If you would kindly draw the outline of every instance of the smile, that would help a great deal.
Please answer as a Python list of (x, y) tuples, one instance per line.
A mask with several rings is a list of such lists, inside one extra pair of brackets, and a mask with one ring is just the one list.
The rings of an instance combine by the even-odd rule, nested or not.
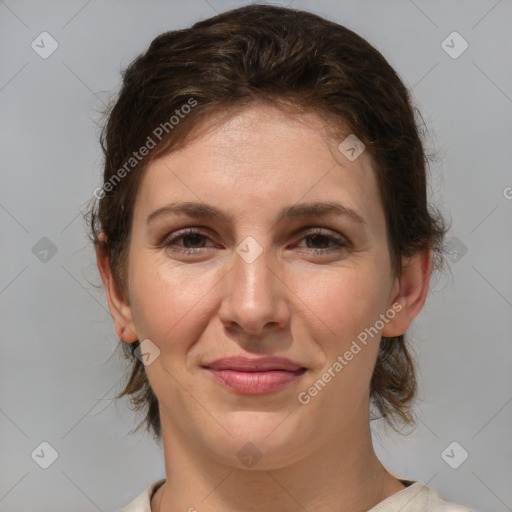
[(244, 371), (225, 369), (218, 369), (206, 368), (220, 384), (234, 392), (246, 395), (256, 395), (269, 393), (278, 389), (293, 381), (298, 380), (305, 372), (307, 368), (301, 368), (295, 371), (279, 370), (255, 371)]

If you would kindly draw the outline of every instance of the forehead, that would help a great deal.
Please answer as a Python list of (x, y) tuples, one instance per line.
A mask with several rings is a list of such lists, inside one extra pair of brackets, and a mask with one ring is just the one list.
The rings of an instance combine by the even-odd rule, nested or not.
[(300, 202), (327, 201), (338, 202), (360, 213), (375, 232), (385, 228), (384, 216), (371, 155), (366, 150), (352, 162), (339, 149), (339, 145), (348, 134), (337, 136), (335, 128), (317, 113), (289, 114), (269, 105), (254, 105), (220, 121), (214, 117), (191, 132), (189, 142), (178, 150), (169, 153), (152, 162), (145, 171), (136, 202), (136, 215), (147, 215), (154, 209), (176, 201), (198, 201), (214, 205), (241, 219), (252, 219), (258, 211), (268, 217), (285, 206)]

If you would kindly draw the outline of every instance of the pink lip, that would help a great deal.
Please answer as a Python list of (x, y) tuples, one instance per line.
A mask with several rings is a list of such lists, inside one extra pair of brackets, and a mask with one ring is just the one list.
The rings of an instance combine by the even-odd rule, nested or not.
[(231, 390), (241, 394), (254, 395), (267, 393), (276, 390), (298, 378), (305, 372), (306, 368), (300, 366), (285, 358), (279, 357), (265, 357), (253, 359), (242, 357), (231, 357), (216, 360), (203, 366), (212, 373), (216, 380)]

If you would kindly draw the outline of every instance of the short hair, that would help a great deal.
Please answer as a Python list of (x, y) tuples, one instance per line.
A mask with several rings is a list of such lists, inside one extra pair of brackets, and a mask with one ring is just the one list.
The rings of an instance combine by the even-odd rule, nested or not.
[[(104, 113), (107, 119), (100, 134), (104, 158), (103, 188), (90, 208), (88, 221), (94, 243), (104, 245), (110, 256), (112, 274), (122, 291), (126, 291), (126, 258), (137, 190), (144, 170), (153, 159), (182, 145), (191, 130), (213, 114), (220, 116), (262, 102), (290, 112), (314, 112), (328, 119), (331, 126), (345, 134), (352, 133), (363, 142), (373, 161), (380, 194), (384, 207), (391, 263), (395, 277), (402, 274), (402, 259), (425, 249), (432, 250), (433, 272), (444, 265), (442, 241), (447, 230), (441, 214), (427, 200), (427, 180), (428, 158), (423, 148), (421, 114), (412, 103), (410, 94), (398, 75), (378, 50), (357, 34), (343, 26), (306, 11), (267, 5), (251, 5), (225, 12), (194, 24), (190, 28), (163, 33), (154, 39), (145, 53), (140, 55), (124, 70), (121, 91)], [(417, 390), (415, 364), (403, 334), (395, 337), (382, 337), (370, 387), (370, 404), (378, 415), (396, 430), (398, 424), (415, 425), (412, 406)], [(147, 378), (143, 363), (134, 354), (140, 342), (120, 343), (130, 368), (124, 388), (115, 398), (129, 396), (132, 408), (146, 415), (135, 430), (143, 425), (158, 438), (162, 438), (158, 402)], [(125, 165), (150, 139), (155, 145), (149, 154), (129, 168)], [(171, 117), (180, 114), (178, 122)]]

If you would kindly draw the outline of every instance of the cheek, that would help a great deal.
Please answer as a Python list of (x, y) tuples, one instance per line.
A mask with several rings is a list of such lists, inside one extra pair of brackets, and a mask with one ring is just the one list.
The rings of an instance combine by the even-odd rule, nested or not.
[(181, 271), (170, 271), (164, 264), (152, 261), (150, 257), (145, 258), (141, 256), (132, 258), (130, 269), (130, 292), (133, 320), (139, 336), (151, 339), (158, 346), (179, 327), (186, 315), (200, 299), (197, 287), (192, 286)]
[(183, 361), (192, 345), (201, 337), (214, 313), (215, 305), (213, 301), (216, 283), (221, 279), (222, 275), (214, 269), (205, 269), (200, 272), (196, 269), (174, 263), (160, 255), (141, 253), (132, 257), (130, 269), (130, 292), (133, 321), (140, 340), (148, 338), (163, 352), (183, 355), (183, 357), (172, 357), (167, 360), (167, 365), (177, 364), (176, 371), (183, 371)]
[(302, 278), (295, 281), (301, 291), (299, 295), (313, 320), (316, 316), (315, 322), (326, 336), (322, 339), (333, 340), (337, 349), (341, 349), (348, 344), (367, 328), (375, 324), (386, 305), (385, 301), (387, 289), (377, 268), (369, 265), (321, 272), (317, 271), (307, 279)]
[(374, 326), (385, 309), (385, 283), (378, 281), (379, 272), (365, 271), (361, 268), (345, 269), (336, 275), (330, 272), (318, 276), (314, 283), (304, 287), (304, 302), (309, 310), (308, 316), (309, 334), (322, 352), (321, 364), (315, 368), (310, 378), (305, 381), (300, 400), (308, 401), (308, 414), (321, 414), (326, 410), (336, 410), (348, 415), (367, 408), (369, 388), (378, 352), (380, 337), (380, 329), (374, 331)]
[[(356, 402), (365, 408), (370, 383), (378, 352), (380, 339), (380, 329), (375, 329), (376, 324), (386, 307), (387, 285), (377, 263), (352, 267), (346, 267), (337, 271), (317, 272), (316, 279), (308, 279), (309, 285), (302, 284), (303, 300), (309, 310), (309, 333), (322, 352), (321, 365), (315, 369), (304, 390), (309, 397), (318, 396), (313, 407), (337, 408), (341, 406), (345, 410), (354, 410)], [(326, 382), (325, 387), (319, 380)]]

